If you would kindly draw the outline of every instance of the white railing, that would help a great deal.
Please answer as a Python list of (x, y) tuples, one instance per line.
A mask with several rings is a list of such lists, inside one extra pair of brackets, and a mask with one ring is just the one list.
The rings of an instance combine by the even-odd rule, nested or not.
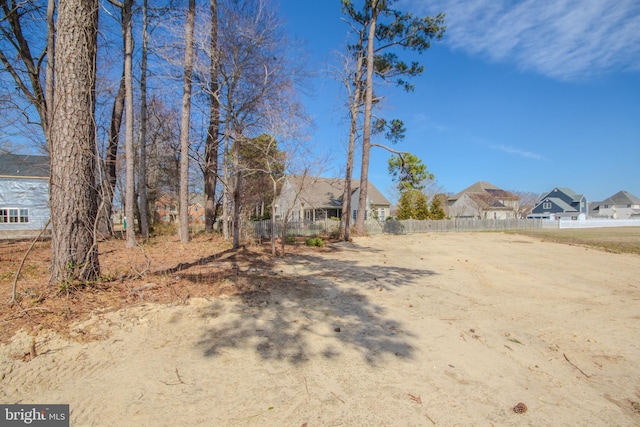
[(558, 222), (558, 228), (562, 229), (573, 228), (588, 228), (611, 227), (640, 227), (640, 219), (590, 219), (582, 220), (560, 219)]

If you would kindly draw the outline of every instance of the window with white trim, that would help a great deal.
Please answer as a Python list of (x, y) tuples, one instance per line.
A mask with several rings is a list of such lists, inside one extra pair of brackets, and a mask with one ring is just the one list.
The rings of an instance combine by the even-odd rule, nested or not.
[(549, 208), (550, 210), (552, 206), (551, 202), (544, 202), (543, 205), (543, 209), (548, 210)]
[(29, 209), (11, 208), (0, 208), (0, 223), (15, 223), (13, 224), (22, 223), (29, 223)]

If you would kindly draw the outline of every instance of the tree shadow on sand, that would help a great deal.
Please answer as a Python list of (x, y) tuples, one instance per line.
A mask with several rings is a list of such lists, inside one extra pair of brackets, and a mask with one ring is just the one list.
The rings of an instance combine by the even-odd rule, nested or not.
[[(404, 268), (383, 264), (374, 264), (374, 257), (383, 251), (351, 245), (347, 248), (338, 247), (334, 248), (339, 254), (328, 259), (320, 253), (289, 255), (283, 265), (289, 268), (286, 273), (276, 267), (273, 272), (251, 276), (253, 290), (230, 297), (236, 301), (216, 300), (201, 311), (202, 316), (209, 319), (210, 327), (204, 331), (197, 345), (206, 357), (216, 357), (230, 349), (253, 348), (262, 359), (287, 361), (293, 364), (301, 364), (318, 357), (335, 358), (347, 351), (358, 351), (367, 363), (372, 364), (384, 357), (413, 358), (413, 348), (411, 342), (414, 336), (402, 322), (393, 318), (384, 306), (377, 302), (376, 292), (382, 294), (436, 273), (423, 268)], [(370, 251), (372, 262), (357, 264), (349, 259), (348, 251)]]

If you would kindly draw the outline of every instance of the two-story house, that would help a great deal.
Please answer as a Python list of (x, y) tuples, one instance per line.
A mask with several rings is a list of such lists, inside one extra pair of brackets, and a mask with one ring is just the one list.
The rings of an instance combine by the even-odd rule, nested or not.
[(588, 202), (585, 196), (577, 193), (567, 188), (556, 187), (552, 190), (541, 197), (528, 216), (528, 218), (540, 218), (553, 219), (566, 218), (577, 219), (582, 214), (585, 218), (588, 213)]
[(512, 219), (517, 217), (519, 202), (519, 197), (507, 191), (501, 189), (487, 182), (479, 181), (447, 199), (447, 213), (449, 217), (454, 218), (483, 219)]
[(590, 215), (594, 217), (618, 219), (631, 219), (640, 218), (640, 199), (634, 195), (625, 191), (621, 191), (600, 202), (592, 203), (591, 208)]

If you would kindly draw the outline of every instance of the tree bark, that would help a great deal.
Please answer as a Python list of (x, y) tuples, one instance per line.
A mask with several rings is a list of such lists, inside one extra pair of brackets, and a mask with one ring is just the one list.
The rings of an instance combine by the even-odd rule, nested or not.
[[(343, 227), (343, 237), (345, 241), (350, 241), (351, 237), (351, 211), (352, 177), (355, 152), (355, 143), (357, 131), (357, 125), (358, 115), (360, 111), (362, 94), (362, 76), (364, 57), (362, 49), (363, 47), (363, 40), (361, 35), (357, 49), (356, 69), (354, 74), (352, 98), (350, 104), (350, 125), (349, 144), (347, 157), (345, 181), (345, 185), (343, 197), (342, 221)], [(347, 86), (350, 86), (350, 81), (347, 77), (346, 82)]]
[(148, 49), (148, 0), (143, 0), (142, 34), (141, 70), (140, 91), (140, 121), (139, 154), (138, 183), (140, 218), (140, 231), (143, 241), (149, 240), (149, 216), (147, 172), (147, 151), (146, 153), (147, 139), (147, 71)]
[(365, 214), (367, 206), (368, 174), (371, 144), (371, 122), (373, 103), (373, 84), (374, 62), (374, 51), (375, 35), (378, 12), (378, 0), (371, 0), (371, 19), (369, 25), (369, 30), (367, 46), (367, 58), (365, 92), (365, 104), (363, 130), (363, 137), (362, 160), (360, 179), (360, 190), (357, 217), (356, 220), (356, 231), (360, 234), (364, 234), (364, 228)]
[(51, 116), (54, 93), (54, 75), (55, 53), (55, 23), (54, 19), (55, 11), (55, 0), (48, 0), (47, 15), (47, 62), (45, 74), (45, 97), (46, 113), (47, 113), (45, 126), (43, 128), (48, 146), (50, 142), (50, 132)]
[(180, 169), (180, 226), (179, 231), (181, 243), (189, 243), (189, 218), (188, 214), (189, 200), (189, 135), (192, 80), (194, 56), (194, 42), (195, 10), (195, 0), (189, 0), (186, 25), (184, 72), (184, 78), (182, 108), (180, 139), (181, 152)]
[(215, 219), (215, 196), (217, 180), (218, 166), (219, 136), (220, 106), (218, 95), (219, 86), (218, 81), (218, 39), (217, 35), (218, 31), (217, 18), (217, 0), (210, 0), (211, 20), (210, 49), (210, 112), (209, 125), (205, 147), (204, 184), (205, 208), (205, 232), (209, 233), (213, 231), (213, 227)]
[(126, 230), (126, 247), (131, 248), (136, 246), (135, 233), (135, 205), (136, 201), (135, 186), (135, 163), (134, 130), (133, 95), (132, 56), (133, 52), (132, 15), (132, 6), (133, 0), (124, 0), (123, 5), (123, 24), (125, 35), (124, 75), (125, 87), (125, 145), (126, 167), (125, 199), (125, 215), (128, 220), (128, 226)]
[(91, 280), (100, 275), (97, 245), (95, 238), (95, 230), (97, 210), (95, 124), (95, 85), (99, 0), (60, 0), (57, 23), (57, 35), (55, 53), (55, 91), (51, 127), (51, 153), (50, 201), (52, 230), (51, 282), (80, 280)]

